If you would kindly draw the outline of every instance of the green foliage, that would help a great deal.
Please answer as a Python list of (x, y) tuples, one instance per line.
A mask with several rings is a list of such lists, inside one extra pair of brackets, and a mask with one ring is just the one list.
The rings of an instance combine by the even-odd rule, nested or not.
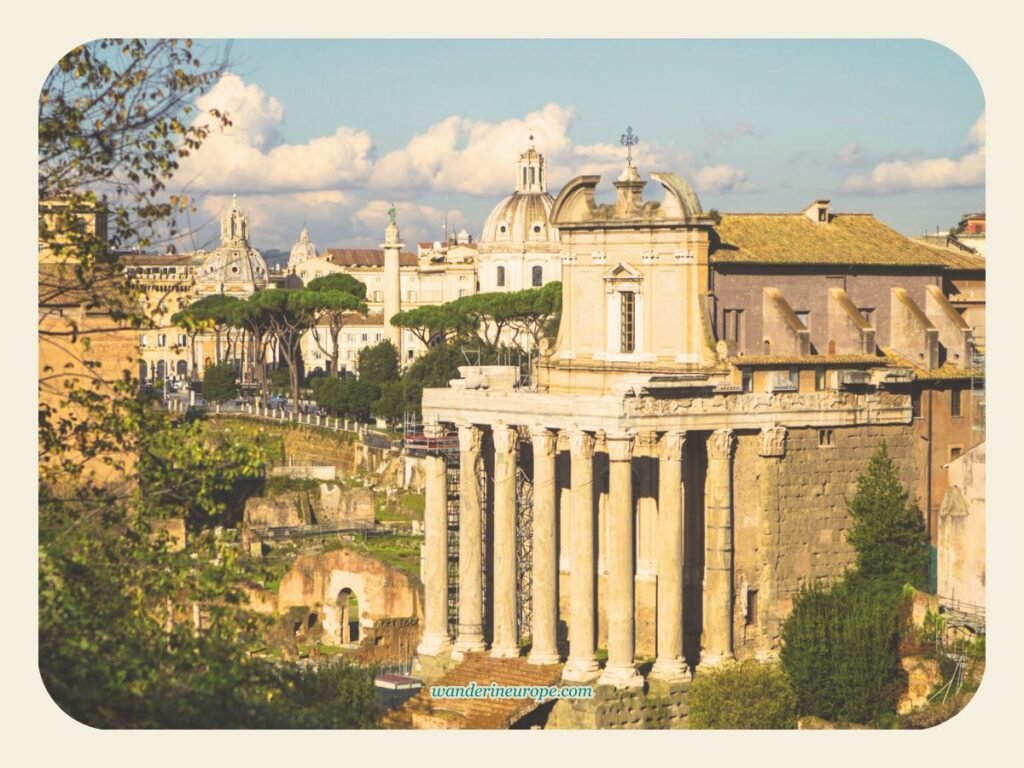
[(398, 381), (399, 377), (399, 354), (397, 349), (390, 340), (386, 339), (377, 344), (361, 349), (358, 356), (358, 376), (360, 381), (379, 386)]
[(783, 626), (782, 665), (796, 695), (799, 714), (865, 724), (893, 711), (901, 689), (899, 657), (899, 643), (904, 621), (905, 598), (884, 581), (854, 577), (841, 582), (829, 590), (816, 585), (802, 590), (795, 600), (793, 611)]
[(271, 370), (268, 377), (270, 384), (275, 391), (283, 392), (287, 391), (290, 385), (290, 371), (286, 368), (276, 368)]
[(379, 398), (372, 403), (371, 414), (376, 418), (383, 419), (390, 423), (394, 423), (402, 419), (405, 405), (404, 396), (404, 387), (402, 381), (395, 381), (381, 384)]
[(909, 583), (918, 588), (926, 587), (928, 579), (928, 541), (920, 514), (914, 505), (908, 502), (908, 493), (901, 485), (897, 469), (888, 454), (884, 441), (870, 460), (867, 470), (859, 477), (855, 496), (846, 504), (854, 522), (847, 539), (857, 552), (857, 569), (864, 577), (890, 579), (898, 584)]
[(372, 407), (380, 397), (381, 390), (378, 385), (354, 379), (327, 378), (319, 382), (314, 391), (314, 397), (318, 405), (327, 408), (332, 415), (354, 418), (363, 421), (369, 420)]
[(459, 377), (458, 367), (466, 364), (466, 360), (459, 348), (454, 345), (445, 344), (428, 349), (426, 354), (416, 359), (408, 369), (404, 375), (405, 395), (405, 407), (414, 412), (420, 412), (423, 388), (447, 387), (448, 381)]
[(283, 710), (278, 716), (290, 728), (373, 729), (380, 714), (375, 700), (374, 673), (372, 669), (364, 669), (342, 658), (329, 664), (296, 672), (289, 679), (285, 694), (277, 705)]
[(219, 403), (235, 398), (238, 393), (238, 386), (236, 380), (236, 371), (232, 365), (225, 363), (223, 364), (209, 366), (205, 369), (202, 388), (203, 399), (208, 402)]
[(688, 727), (695, 729), (788, 729), (796, 727), (796, 697), (780, 666), (776, 664), (761, 664), (753, 659), (740, 664), (732, 664), (707, 672), (701, 672), (696, 675), (687, 700), (689, 706)]

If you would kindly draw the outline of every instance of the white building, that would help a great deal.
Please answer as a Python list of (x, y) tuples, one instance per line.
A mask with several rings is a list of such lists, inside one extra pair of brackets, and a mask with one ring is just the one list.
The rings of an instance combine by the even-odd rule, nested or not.
[(481, 292), (514, 291), (537, 287), (561, 279), (561, 263), (558, 232), (549, 219), (554, 199), (547, 192), (547, 164), (545, 158), (532, 146), (520, 156), (516, 169), (515, 192), (500, 202), (486, 219), (479, 244), (479, 279)]

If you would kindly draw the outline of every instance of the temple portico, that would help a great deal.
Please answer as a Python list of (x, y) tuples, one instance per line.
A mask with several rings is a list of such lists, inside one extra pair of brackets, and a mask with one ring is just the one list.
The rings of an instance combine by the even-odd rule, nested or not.
[[(778, 653), (781, 625), (802, 585), (839, 576), (853, 563), (845, 501), (878, 441), (886, 440), (907, 476), (913, 477), (912, 405), (904, 387), (910, 373), (866, 354), (833, 355), (816, 370), (800, 373), (809, 353), (808, 329), (774, 289), (764, 292), (765, 355), (737, 358), (737, 340), (716, 338), (711, 311), (715, 299), (708, 258), (721, 244), (692, 187), (673, 173), (650, 174), (665, 193), (660, 202), (642, 200), (643, 181), (628, 154), (626, 167), (615, 181), (616, 203), (597, 203), (598, 176), (580, 176), (566, 184), (552, 205), (550, 219), (559, 232), (563, 303), (557, 340), (538, 349), (529, 386), (520, 387), (517, 367), (466, 367), (447, 387), (423, 390), (423, 424), (447, 437), (428, 450), (425, 547), (426, 624), (420, 655), (483, 651), (504, 659), (527, 651), (530, 664), (564, 662), (563, 679), (626, 688), (644, 684), (640, 669), (665, 682), (686, 680), (694, 668)], [(835, 304), (829, 332), (837, 336), (851, 321), (862, 337), (866, 323)], [(768, 374), (748, 370), (764, 358), (791, 367)], [(628, 149), (636, 142), (629, 130), (622, 138)]]
[[(734, 460), (739, 436), (757, 446), (752, 460), (774, 468), (784, 455), (786, 430), (902, 421), (908, 416), (905, 398), (885, 393), (717, 393), (710, 387), (669, 398), (633, 391), (601, 397), (542, 394), (503, 388), (506, 371), (484, 368), (471, 372), (478, 389), (467, 389), (459, 379), (449, 389), (426, 392), (424, 414), (435, 430), (458, 434), (460, 472), (456, 489), (444, 486), (446, 453), (428, 455), (425, 566), (428, 599), (423, 654), (454, 648), (454, 658), (485, 649), (495, 657), (514, 657), (528, 644), (530, 663), (545, 664), (565, 660), (564, 679), (625, 687), (643, 684), (637, 670), (638, 656), (655, 657), (651, 676), (671, 681), (688, 678), (693, 665), (711, 666), (733, 656), (737, 616), (737, 573), (734, 560), (734, 486), (755, 480), (738, 473)], [(458, 539), (458, 598), (453, 637), (449, 628), (446, 576), (449, 551), (433, 537), (432, 525), (449, 525), (445, 506), (454, 489), (459, 497)], [(637, 654), (638, 587), (653, 580), (655, 631), (643, 642), (652, 653)], [(689, 633), (702, 638), (698, 657), (684, 654), (684, 636)], [(524, 496), (531, 501), (530, 529), (522, 531)], [(702, 573), (702, 583), (686, 588), (686, 570)], [(522, 537), (530, 537), (530, 562), (522, 562)], [(522, 612), (520, 590), (529, 592), (531, 610)], [(559, 648), (559, 621), (564, 621), (568, 643)], [(607, 664), (598, 663), (598, 648), (607, 650)], [(490, 486), (479, 475), (492, 466)], [(702, 471), (686, 470), (696, 459)]]

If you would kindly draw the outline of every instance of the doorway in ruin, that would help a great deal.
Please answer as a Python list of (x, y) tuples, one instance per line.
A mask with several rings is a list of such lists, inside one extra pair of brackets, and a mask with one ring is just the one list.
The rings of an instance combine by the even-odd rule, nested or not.
[(359, 642), (359, 608), (358, 599), (353, 591), (349, 588), (343, 588), (339, 593), (336, 601), (339, 614), (339, 644), (344, 645)]

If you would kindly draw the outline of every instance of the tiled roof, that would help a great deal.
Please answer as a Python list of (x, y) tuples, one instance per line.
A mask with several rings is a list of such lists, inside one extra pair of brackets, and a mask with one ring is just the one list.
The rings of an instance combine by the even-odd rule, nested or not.
[(190, 264), (193, 258), (191, 254), (158, 254), (132, 253), (119, 255), (119, 261), (124, 264), (130, 266), (159, 266), (163, 267), (174, 266), (186, 266)]
[(984, 269), (984, 260), (967, 254), (960, 255), (916, 243), (881, 223), (870, 214), (832, 214), (827, 224), (816, 223), (803, 214), (741, 213), (723, 214), (712, 235), (710, 259), (715, 264), (852, 264), (930, 267), (961, 269)]
[(963, 368), (948, 362), (935, 369), (927, 369), (922, 367), (888, 347), (881, 347), (882, 352), (888, 357), (893, 364), (911, 369), (916, 379), (924, 381), (951, 380), (967, 380), (971, 378), (984, 378), (984, 368)]
[(863, 354), (847, 354), (845, 355), (803, 355), (799, 356), (765, 355), (736, 356), (728, 358), (729, 362), (738, 367), (743, 366), (754, 366), (758, 367), (792, 365), (839, 366), (855, 365), (864, 366), (874, 365), (879, 366), (887, 366), (887, 359), (878, 356)]
[(97, 268), (96, 272), (83, 279), (77, 275), (73, 264), (65, 263), (39, 263), (38, 270), (39, 306), (52, 308), (84, 306), (88, 311), (103, 312), (118, 308), (127, 310), (134, 308), (131, 291), (120, 275)]
[[(379, 249), (364, 249), (328, 248), (324, 255), (325, 259), (339, 266), (347, 267), (384, 268), (384, 252)], [(400, 252), (400, 266), (417, 266), (418, 258), (416, 254), (405, 252)]]
[(370, 313), (365, 316), (357, 313), (347, 314), (344, 317), (344, 327), (365, 326), (383, 326), (383, 313), (378, 312), (376, 313)]

